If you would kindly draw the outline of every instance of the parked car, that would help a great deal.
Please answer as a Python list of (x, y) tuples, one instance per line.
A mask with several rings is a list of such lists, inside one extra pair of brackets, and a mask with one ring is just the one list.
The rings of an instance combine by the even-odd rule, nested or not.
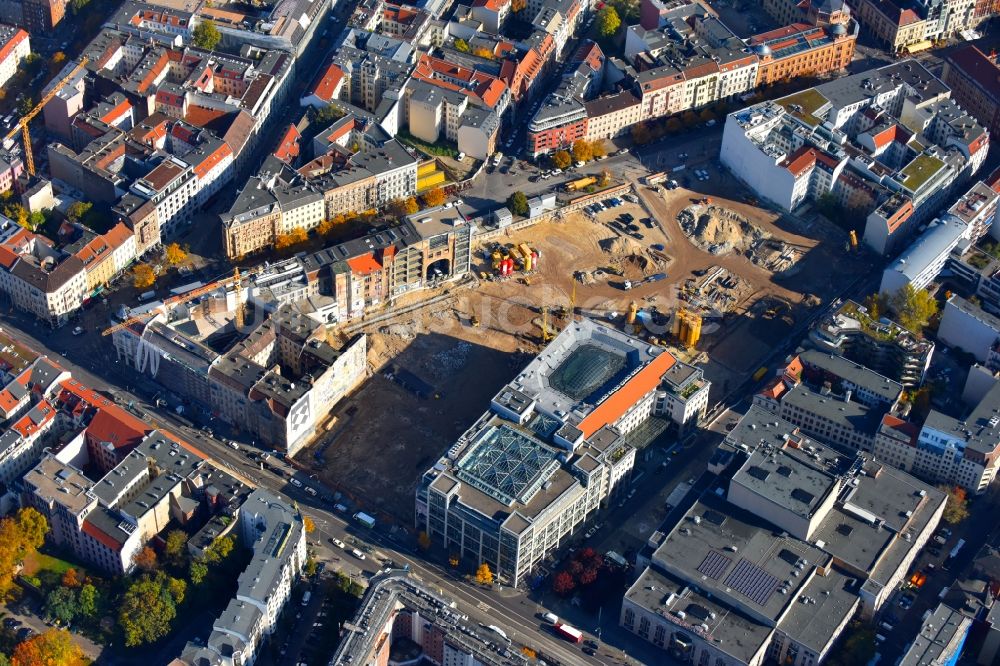
[(290, 481), (293, 485), (299, 488), (302, 488), (303, 486), (302, 482), (295, 478), (291, 478)]
[(344, 542), (336, 538), (331, 537), (330, 539), (329, 539), (332, 544), (339, 548), (343, 549), (347, 548)]
[(353, 556), (360, 560), (364, 560), (366, 559), (366, 555), (362, 552), (356, 548), (354, 548), (351, 552)]
[(83, 334), (84, 333), (84, 329), (80, 326), (76, 326), (72, 331), (73, 336), (78, 336)]

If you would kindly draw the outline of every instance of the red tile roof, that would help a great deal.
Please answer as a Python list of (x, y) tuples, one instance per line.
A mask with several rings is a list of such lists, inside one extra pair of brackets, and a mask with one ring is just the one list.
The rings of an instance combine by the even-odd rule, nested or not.
[(803, 145), (785, 160), (783, 165), (796, 179), (815, 165), (817, 152), (812, 146)]
[(302, 136), (294, 125), (290, 124), (274, 153), (276, 158), (285, 162), (291, 162), (294, 158), (299, 156), (300, 152), (299, 140)]
[(920, 430), (915, 424), (903, 420), (891, 414), (886, 414), (882, 420), (882, 425), (897, 431), (909, 438), (911, 446), (915, 446)]
[(202, 161), (194, 166), (194, 171), (199, 179), (204, 178), (209, 174), (209, 172), (228, 157), (232, 156), (232, 150), (228, 144), (221, 142), (213, 152), (205, 156)]
[(371, 253), (347, 259), (348, 266), (351, 268), (352, 273), (363, 275), (379, 271), (382, 269), (382, 266)]
[(211, 109), (192, 104), (189, 104), (184, 119), (187, 122), (198, 127), (203, 127), (224, 116), (229, 112), (216, 109)]
[(92, 389), (72, 379), (62, 383), (63, 392), (59, 396), (59, 402), (67, 402), (75, 398), (98, 411), (88, 426), (86, 436), (97, 442), (109, 442), (116, 448), (136, 444), (153, 428), (134, 416), (133, 416), (110, 400)]
[(781, 378), (776, 377), (758, 393), (761, 395), (773, 399), (777, 399), (786, 392), (787, 388), (788, 388)]
[(894, 124), (873, 136), (876, 147), (881, 148), (893, 142), (907, 143), (913, 135), (899, 124)]
[[(39, 432), (44, 425), (52, 421), (55, 416), (55, 411), (50, 403), (46, 400), (42, 400), (33, 407), (31, 411), (10, 427), (19, 433), (22, 437), (27, 438)], [(36, 420), (32, 417), (40, 411), (42, 417)]]
[(84, 520), (82, 527), (83, 531), (106, 547), (116, 552), (120, 551), (122, 546), (118, 541), (105, 533), (99, 528), (88, 520)]
[(127, 114), (131, 110), (132, 106), (127, 99), (120, 102), (99, 119), (102, 121), (109, 124), (113, 124)]
[(331, 63), (320, 75), (316, 83), (312, 89), (312, 94), (327, 102), (332, 101), (335, 97), (335, 92), (338, 85), (344, 78), (343, 70), (336, 63)]
[(616, 391), (609, 396), (581, 421), (578, 427), (582, 431), (585, 439), (605, 426), (614, 423), (644, 396), (655, 388), (660, 382), (663, 376), (675, 363), (675, 359), (669, 352), (663, 352), (651, 361)]
[(1000, 167), (999, 167), (986, 177), (983, 182), (997, 192), (1000, 193)]
[(19, 44), (28, 38), (28, 33), (22, 29), (17, 29), (13, 36), (5, 43), (0, 48), (0, 62), (5, 61), (12, 53)]

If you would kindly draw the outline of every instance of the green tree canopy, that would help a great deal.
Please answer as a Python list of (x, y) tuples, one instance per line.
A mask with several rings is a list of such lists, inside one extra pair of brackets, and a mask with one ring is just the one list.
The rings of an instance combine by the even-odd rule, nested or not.
[(522, 192), (518, 191), (510, 195), (507, 201), (507, 208), (515, 215), (523, 216), (527, 214), (529, 209), (526, 195)]
[(46, 597), (44, 611), (46, 616), (53, 619), (58, 620), (64, 624), (70, 624), (79, 612), (79, 606), (76, 591), (71, 588), (59, 586), (53, 589)]
[(213, 21), (209, 20), (205, 20), (200, 22), (198, 26), (194, 29), (193, 35), (194, 45), (201, 49), (210, 50), (214, 50), (223, 37)]
[(597, 27), (599, 36), (606, 39), (613, 37), (617, 32), (621, 25), (621, 19), (616, 9), (610, 5), (606, 5), (598, 12), (597, 19)]
[(125, 637), (125, 644), (129, 647), (154, 642), (167, 635), (171, 629), (171, 624), (176, 616), (178, 603), (183, 600), (184, 589), (176, 583), (184, 583), (171, 578), (161, 571), (154, 575), (147, 574), (133, 582), (126, 592), (120, 606), (119, 623)]
[(897, 322), (911, 332), (919, 335), (929, 321), (938, 311), (938, 303), (928, 291), (915, 289), (912, 284), (908, 283), (891, 297), (889, 305), (895, 314)]
[(84, 616), (90, 618), (96, 616), (100, 598), (99, 593), (94, 585), (88, 583), (81, 586), (77, 599), (79, 612)]

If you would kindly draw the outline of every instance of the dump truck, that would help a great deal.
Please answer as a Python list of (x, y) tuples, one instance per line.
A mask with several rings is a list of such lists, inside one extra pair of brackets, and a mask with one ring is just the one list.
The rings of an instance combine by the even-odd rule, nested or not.
[(630, 290), (643, 284), (656, 282), (665, 279), (668, 275), (665, 273), (658, 273), (649, 276), (641, 280), (633, 282), (634, 281), (624, 281), (624, 290)]

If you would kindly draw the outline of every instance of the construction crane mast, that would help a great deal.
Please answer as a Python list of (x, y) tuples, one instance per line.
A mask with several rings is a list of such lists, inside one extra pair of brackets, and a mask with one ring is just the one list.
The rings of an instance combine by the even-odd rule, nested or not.
[(65, 84), (79, 73), (88, 63), (88, 57), (82, 57), (70, 72), (56, 83), (48, 93), (26, 114), (19, 119), (16, 126), (3, 138), (4, 142), (14, 137), (17, 133), (21, 132), (24, 146), (25, 160), (28, 172), (33, 177), (36, 173), (31, 142), (29, 126), (31, 121), (42, 111), (44, 107), (62, 88)]

